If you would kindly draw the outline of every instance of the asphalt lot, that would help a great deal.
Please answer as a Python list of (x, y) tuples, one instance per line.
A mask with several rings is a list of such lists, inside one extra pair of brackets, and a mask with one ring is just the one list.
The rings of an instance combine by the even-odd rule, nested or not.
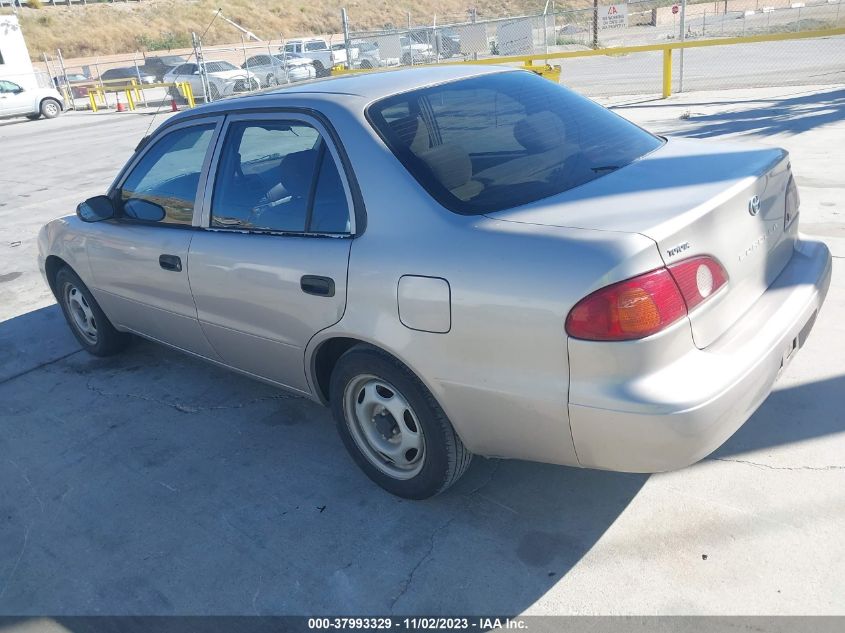
[(79, 200), (104, 191), (151, 121), (148, 114), (71, 114), (52, 121), (0, 122), (0, 506), (0, 614), (314, 614), (319, 613), (844, 614), (845, 522), (845, 324), (845, 170), (845, 86), (817, 87), (689, 93), (666, 101), (616, 100), (617, 111), (656, 132), (704, 138), (730, 137), (788, 147), (801, 193), (801, 230), (827, 241), (837, 258), (830, 294), (812, 335), (758, 412), (713, 456), (686, 470), (652, 476), (619, 474), (510, 461), (477, 459), (464, 479), (446, 494), (425, 502), (400, 501), (371, 484), (345, 454), (326, 409), (146, 342), (136, 342), (125, 355), (103, 360), (80, 352), (37, 271), (35, 237), (42, 223), (72, 211)]

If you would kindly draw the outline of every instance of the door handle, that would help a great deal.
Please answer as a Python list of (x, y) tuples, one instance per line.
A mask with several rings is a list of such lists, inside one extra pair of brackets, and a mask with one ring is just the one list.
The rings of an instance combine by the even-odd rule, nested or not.
[(301, 279), (301, 288), (304, 293), (320, 296), (333, 297), (335, 293), (335, 284), (334, 280), (328, 277), (311, 275), (304, 275)]
[(169, 271), (180, 272), (182, 271), (181, 257), (173, 255), (163, 254), (159, 258), (159, 263), (161, 268)]

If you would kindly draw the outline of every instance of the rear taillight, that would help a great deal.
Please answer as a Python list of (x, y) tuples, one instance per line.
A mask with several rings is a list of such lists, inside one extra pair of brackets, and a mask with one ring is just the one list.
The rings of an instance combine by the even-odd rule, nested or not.
[(577, 303), (571, 310), (566, 320), (566, 332), (574, 338), (598, 341), (616, 341), (640, 339), (660, 331), (687, 315), (689, 311), (714, 294), (728, 279), (722, 266), (712, 257), (700, 256), (674, 264), (668, 268), (661, 268), (627, 280), (613, 284), (592, 293)]
[(686, 304), (688, 312), (694, 308), (721, 288), (727, 280), (727, 274), (719, 262), (713, 258), (708, 256), (695, 257), (670, 265), (668, 269), (678, 286)]
[(786, 190), (784, 220), (784, 228), (785, 230), (794, 220), (798, 215), (800, 203), (800, 199), (797, 187), (794, 180), (793, 176), (790, 175)]

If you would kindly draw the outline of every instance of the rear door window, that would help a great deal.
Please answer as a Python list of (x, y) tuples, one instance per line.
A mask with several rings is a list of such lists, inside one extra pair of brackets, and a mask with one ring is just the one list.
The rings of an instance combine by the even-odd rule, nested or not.
[(346, 233), (350, 231), (349, 209), (345, 191), (334, 160), (324, 140), (315, 128), (303, 122), (287, 121), (235, 121), (229, 127), (220, 157), (212, 195), (211, 228), (300, 233)]
[(523, 205), (566, 191), (621, 168), (660, 146), (660, 139), (591, 101), (530, 72), (515, 71), (470, 78), (408, 92), (379, 101), (369, 107), (367, 116), (393, 153), (422, 186), (445, 207), (462, 214), (481, 214)]

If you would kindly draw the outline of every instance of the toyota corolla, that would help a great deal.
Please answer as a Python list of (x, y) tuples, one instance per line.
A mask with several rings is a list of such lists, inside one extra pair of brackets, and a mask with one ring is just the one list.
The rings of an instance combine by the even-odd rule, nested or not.
[(81, 346), (97, 356), (120, 352), (134, 333), (331, 406), (339, 433), (351, 456), (371, 479), (394, 494), (421, 499), (446, 489), (464, 473), (473, 454), (631, 472), (659, 472), (692, 464), (718, 447), (753, 413), (808, 335), (828, 289), (832, 261), (826, 245), (799, 235), (799, 198), (787, 153), (781, 149), (655, 136), (592, 102), (523, 69), (465, 66), (416, 69), (337, 78), (225, 100), (177, 114), (144, 140), (105, 194), (80, 203), (76, 214), (46, 224), (39, 237), (41, 268)]

